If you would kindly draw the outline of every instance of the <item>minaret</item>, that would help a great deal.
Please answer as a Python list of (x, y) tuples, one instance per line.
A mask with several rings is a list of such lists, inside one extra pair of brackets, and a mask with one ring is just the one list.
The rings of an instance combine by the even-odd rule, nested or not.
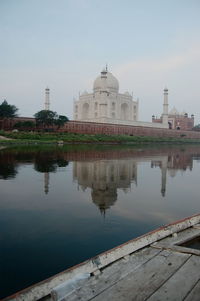
[(45, 90), (45, 110), (49, 110), (50, 108), (50, 89), (47, 87)]
[(164, 93), (164, 100), (163, 107), (162, 122), (163, 124), (168, 125), (168, 90), (165, 86)]

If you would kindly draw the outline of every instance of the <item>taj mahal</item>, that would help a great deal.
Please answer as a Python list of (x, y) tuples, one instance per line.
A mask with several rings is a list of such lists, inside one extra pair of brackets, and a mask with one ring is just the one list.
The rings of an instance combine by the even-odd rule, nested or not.
[(110, 72), (109, 73), (106, 67), (94, 81), (93, 88), (93, 93), (84, 92), (80, 95), (78, 100), (74, 99), (74, 121), (80, 121), (115, 124), (123, 125), (142, 126), (158, 128), (168, 128), (168, 122), (167, 118), (168, 110), (168, 91), (166, 88), (164, 91), (163, 117), (161, 122), (157, 123), (153, 122), (143, 122), (138, 120), (139, 101), (133, 98), (133, 97), (129, 92), (119, 93), (119, 83), (115, 76)]
[[(163, 108), (160, 118), (158, 118), (153, 113), (151, 122), (141, 121), (139, 119), (139, 99), (134, 99), (132, 94), (128, 92), (122, 93), (119, 92), (119, 83), (116, 77), (110, 72), (108, 70), (106, 65), (106, 68), (102, 70), (99, 76), (94, 80), (93, 87), (93, 92), (88, 94), (87, 90), (80, 94), (78, 99), (74, 99), (73, 110), (74, 119), (78, 127), (78, 122), (87, 123), (99, 124), (103, 123), (108, 125), (129, 126), (138, 127), (167, 129), (184, 130), (192, 130), (194, 126), (194, 115), (189, 116), (187, 112), (179, 113), (174, 107), (169, 113), (168, 106), (168, 89), (164, 87)], [(45, 110), (49, 110), (49, 88), (46, 88), (45, 93)], [(81, 133), (84, 133), (83, 128)]]

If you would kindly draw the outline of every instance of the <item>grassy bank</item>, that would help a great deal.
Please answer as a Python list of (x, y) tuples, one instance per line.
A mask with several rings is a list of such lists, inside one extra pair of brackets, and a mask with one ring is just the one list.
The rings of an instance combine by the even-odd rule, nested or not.
[[(68, 133), (39, 133), (21, 132), (15, 133), (0, 131), (0, 135), (3, 138), (0, 140), (0, 144), (36, 144), (34, 143), (43, 144), (52, 144), (57, 143), (62, 140), (65, 143), (101, 143), (124, 144), (148, 143), (200, 143), (200, 139), (187, 139), (183, 137), (177, 138), (170, 138), (139, 136), (117, 135), (104, 135), (96, 134), (96, 135)], [(3, 137), (12, 139), (14, 140), (4, 140)]]

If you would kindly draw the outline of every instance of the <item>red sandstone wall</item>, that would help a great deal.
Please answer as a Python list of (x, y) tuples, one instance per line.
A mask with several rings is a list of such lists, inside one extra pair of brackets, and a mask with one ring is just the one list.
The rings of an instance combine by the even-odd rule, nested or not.
[[(176, 115), (178, 116), (169, 115), (169, 118), (173, 118), (175, 120), (175, 124), (172, 126), (176, 129), (178, 127), (180, 127), (180, 129), (185, 131), (192, 130), (192, 129), (194, 126), (194, 118), (183, 116)], [(162, 121), (162, 119), (155, 118), (151, 120), (153, 121), (151, 122), (156, 123), (161, 123)]]
[(183, 130), (191, 130), (194, 126), (194, 118), (184, 117), (176, 117), (175, 120), (175, 126), (176, 128), (179, 127)]
[[(162, 137), (185, 138), (192, 139), (200, 139), (200, 132), (194, 131), (172, 130), (146, 127), (136, 126), (120, 125), (101, 123), (88, 122), (74, 121), (68, 121), (63, 127), (59, 129), (59, 132), (81, 133), (84, 134), (96, 134), (119, 135), (141, 136)], [(17, 121), (22, 121), (29, 120), (33, 121), (36, 119), (32, 118), (21, 117), (19, 118), (9, 119), (5, 120), (6, 124), (0, 124), (0, 129), (11, 130)]]
[(200, 139), (200, 132), (192, 131), (173, 130), (167, 129), (152, 128), (148, 127), (135, 126), (131, 126), (107, 124), (100, 123), (86, 122), (72, 121), (68, 121), (62, 129), (62, 131), (67, 132), (75, 133), (92, 134), (96, 134), (119, 135), (124, 135), (141, 136), (164, 137), (183, 138), (196, 139)]
[(15, 124), (18, 122), (30, 121), (35, 122), (35, 118), (27, 117), (17, 117), (13, 118), (5, 118), (2, 120), (0, 120), (0, 129), (7, 130), (11, 130), (13, 129)]

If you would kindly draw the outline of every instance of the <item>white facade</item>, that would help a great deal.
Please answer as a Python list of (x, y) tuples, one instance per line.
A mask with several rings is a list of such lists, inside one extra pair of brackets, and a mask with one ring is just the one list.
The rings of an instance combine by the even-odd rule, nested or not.
[(145, 127), (162, 128), (168, 128), (167, 116), (168, 112), (168, 103), (167, 94), (165, 98), (164, 111), (165, 116), (164, 122), (158, 123), (138, 121), (139, 102), (133, 99), (132, 95), (128, 91), (123, 94), (119, 93), (119, 85), (118, 80), (106, 69), (101, 72), (100, 76), (98, 76), (94, 82), (93, 87), (93, 93), (87, 93), (86, 91), (80, 95), (78, 100), (74, 100), (74, 120), (79, 121), (106, 123), (121, 125), (141, 126)]
[(89, 93), (85, 92), (80, 96), (78, 101), (74, 100), (74, 120), (85, 121), (103, 122), (110, 123), (120, 123), (120, 121), (124, 122), (137, 121), (138, 119), (138, 101), (133, 100), (133, 97), (127, 92), (123, 94), (119, 94), (119, 84), (117, 79), (111, 73), (106, 70), (102, 70), (100, 77), (99, 75), (94, 82), (93, 89), (93, 93)]

